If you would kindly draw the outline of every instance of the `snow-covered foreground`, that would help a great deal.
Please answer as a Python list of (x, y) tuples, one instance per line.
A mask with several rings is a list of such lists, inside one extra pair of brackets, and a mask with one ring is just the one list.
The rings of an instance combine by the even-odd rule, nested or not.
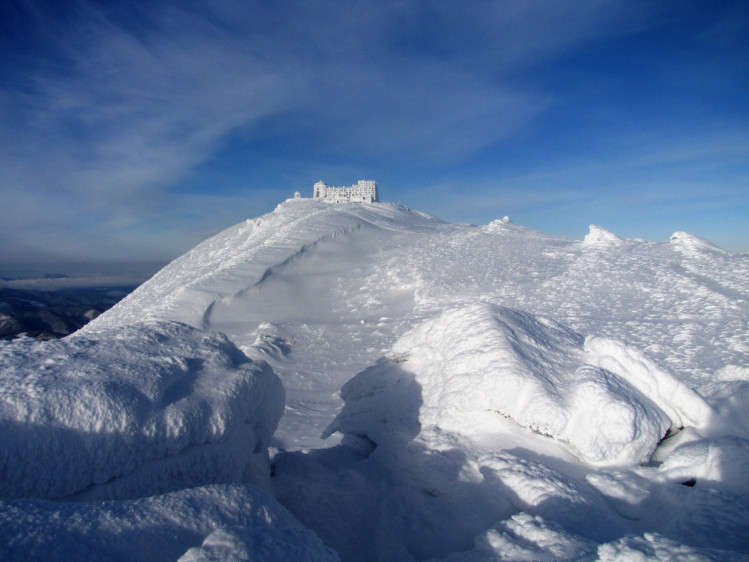
[(729, 253), (682, 232), (663, 243), (624, 239), (595, 226), (582, 241), (550, 236), (500, 220), (483, 227), (450, 224), (394, 204), (334, 205), (308, 200), (289, 200), (268, 215), (231, 227), (173, 262), (119, 304), (74, 335), (58, 342), (13, 341), (0, 347), (1, 494), (0, 525), (1, 558), (85, 558), (88, 547), (97, 557), (215, 559), (331, 559), (336, 553), (344, 560), (646, 559), (749, 559), (749, 256)]
[(96, 502), (53, 502), (37, 500), (3, 501), (0, 516), (0, 560), (98, 560), (127, 560), (150, 561), (178, 560), (185, 562), (220, 560), (258, 560), (280, 562), (291, 560), (337, 560), (335, 553), (323, 545), (313, 532), (305, 528), (269, 494), (249, 485), (225, 484), (189, 489), (164, 495), (131, 500)]
[(60, 341), (41, 342), (29, 339), (0, 348), (3, 369), (0, 386), (3, 446), (0, 450), (0, 493), (4, 497), (31, 497), (53, 499), (116, 499), (140, 497), (215, 482), (247, 481), (268, 485), (267, 445), (283, 412), (284, 392), (280, 381), (266, 363), (253, 363), (221, 334), (200, 331), (175, 322), (154, 322), (75, 334)]

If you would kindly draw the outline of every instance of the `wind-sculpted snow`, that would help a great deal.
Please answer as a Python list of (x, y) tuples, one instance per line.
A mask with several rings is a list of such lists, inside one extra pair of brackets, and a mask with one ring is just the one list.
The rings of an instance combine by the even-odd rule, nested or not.
[[(276, 491), (292, 511), (349, 559), (414, 560), (445, 557), (449, 560), (615, 559), (619, 556), (663, 559), (678, 556), (701, 560), (735, 559), (748, 549), (749, 502), (742, 476), (749, 468), (749, 441), (735, 436), (704, 437), (723, 430), (715, 425), (718, 414), (702, 398), (631, 346), (603, 337), (584, 337), (549, 319), (495, 305), (479, 304), (456, 307), (419, 324), (396, 342), (386, 356), (344, 384), (341, 395), (346, 404), (325, 433), (344, 432), (343, 446), (359, 460), (333, 463), (334, 452), (301, 458), (292, 452), (277, 456)], [(334, 481), (346, 488), (333, 494), (329, 519), (367, 520), (377, 539), (331, 535), (333, 529), (307, 518), (323, 494), (330, 493)], [(362, 488), (372, 486), (371, 471), (385, 471), (375, 482), (380, 487), (368, 493)], [(665, 461), (651, 458), (661, 445)], [(676, 435), (660, 443), (669, 430)], [(348, 506), (344, 493), (354, 498)], [(386, 516), (396, 513), (398, 523)]]
[(679, 381), (671, 374), (658, 367), (655, 363), (639, 350), (616, 340), (594, 336), (586, 338), (584, 347), (592, 363), (615, 374), (628, 382), (644, 396), (648, 397), (670, 420), (671, 428), (678, 429), (688, 426), (704, 428), (710, 423), (714, 413), (702, 397)]
[(226, 484), (208, 486), (142, 499), (114, 502), (52, 502), (40, 500), (0, 500), (0, 560), (43, 560), (47, 561), (120, 560), (156, 561), (260, 560), (267, 562), (305, 561), (332, 562), (339, 558), (311, 532), (306, 529), (268, 493), (249, 485)]
[[(585, 461), (598, 464), (631, 464), (647, 462), (661, 439), (671, 430), (679, 430), (686, 423), (704, 425), (711, 409), (698, 395), (618, 342), (590, 338), (583, 352), (583, 337), (550, 320), (507, 308), (481, 304), (458, 308), (419, 325), (395, 343), (390, 354), (403, 376), (421, 387), (418, 421), (421, 427), (437, 427), (466, 435), (492, 431), (502, 415), (522, 426), (570, 445), (571, 449)], [(400, 377), (381, 373), (388, 368), (389, 362), (381, 362), (377, 368), (365, 371), (344, 386), (341, 394), (347, 404), (328, 430), (367, 436), (377, 444), (387, 438), (387, 412), (391, 412), (390, 392), (381, 392), (386, 384), (400, 384)], [(388, 396), (388, 404), (382, 404), (383, 396)]]
[(695, 391), (711, 381), (712, 373), (728, 366), (749, 367), (749, 334), (745, 328), (749, 310), (749, 257), (682, 241), (696, 238), (681, 234), (673, 241), (659, 243), (625, 239), (596, 226), (590, 229), (602, 242), (591, 243), (548, 235), (512, 223), (507, 217), (484, 227), (452, 225), (392, 204), (336, 205), (300, 199), (283, 202), (273, 213), (238, 224), (213, 237), (169, 265), (114, 308), (92, 322), (90, 329), (127, 324), (149, 318), (170, 319), (225, 333), (245, 353), (262, 358), (253, 342), (264, 337), (264, 326), (272, 326), (282, 340), (293, 343), (284, 357), (269, 360), (287, 389), (287, 414), (281, 422), (279, 437), (288, 447), (321, 447), (319, 435), (341, 404), (335, 394), (343, 383), (387, 351), (394, 341), (422, 320), (438, 315), (447, 307), (476, 302), (490, 302), (549, 317), (582, 334), (594, 334), (619, 340), (640, 350)]
[[(129, 496), (223, 480), (268, 479), (263, 446), (270, 444), (274, 472), (269, 485), (282, 504), (345, 560), (657, 559), (734, 560), (749, 556), (749, 494), (745, 479), (749, 459), (749, 255), (729, 253), (682, 231), (663, 243), (627, 238), (593, 225), (582, 241), (545, 234), (502, 219), (485, 226), (450, 224), (394, 204), (338, 205), (300, 199), (284, 202), (271, 213), (227, 229), (170, 264), (132, 294), (74, 336), (46, 347), (21, 341), (3, 348), (2, 373), (25, 373), (32, 385), (3, 388), (0, 397), (8, 404), (29, 392), (37, 422), (12, 426), (11, 445), (30, 469), (8, 495), (38, 495), (37, 488), (70, 498)], [(216, 533), (190, 538), (191, 558), (249, 557), (251, 541), (297, 536), (273, 525), (258, 535), (242, 525), (217, 523)], [(274, 380), (267, 363), (282, 381), (286, 396), (285, 413), (271, 438), (281, 401), (260, 398), (260, 380)], [(131, 504), (119, 504), (121, 529), (132, 528)], [(19, 420), (18, 410), (3, 406), (4, 419)], [(49, 368), (55, 384), (36, 383)], [(222, 394), (226, 380), (244, 381)], [(304, 552), (290, 550), (288, 559), (303, 559)], [(151, 384), (138, 374), (157, 373)], [(252, 392), (243, 392), (247, 375)]]
[[(302, 343), (294, 349), (309, 362), (310, 352), (318, 358), (312, 366), (337, 362), (333, 372), (325, 368), (333, 392), (352, 375), (374, 360), (398, 338), (418, 322), (441, 312), (447, 306), (476, 302), (491, 302), (553, 318), (576, 331), (618, 339), (639, 349), (696, 390), (711, 381), (711, 374), (727, 366), (749, 367), (749, 336), (745, 324), (749, 311), (749, 256), (722, 251), (692, 236), (678, 232), (671, 241), (659, 243), (625, 239), (600, 227), (592, 227), (584, 242), (548, 235), (500, 219), (485, 227), (449, 224), (392, 204), (334, 205), (302, 199), (283, 202), (273, 213), (230, 227), (173, 262), (115, 307), (92, 322), (91, 327), (123, 325), (149, 318), (178, 320), (197, 327), (223, 331), (243, 350), (256, 341), (260, 324), (282, 325), (288, 339)], [(338, 326), (345, 337), (367, 346), (342, 355), (333, 346), (325, 354), (318, 330), (335, 340)], [(287, 363), (277, 365), (280, 376), (295, 369)]]
[[(395, 205), (378, 205), (374, 212), (371, 206), (353, 205), (345, 209), (316, 201), (289, 200), (272, 213), (256, 219), (250, 219), (211, 238), (168, 265), (130, 295), (105, 318), (98, 319), (94, 326), (120, 325), (148, 318), (179, 320), (195, 327), (210, 327), (211, 308), (218, 303), (241, 295), (267, 277), (273, 270), (309, 253), (319, 243), (357, 230), (363, 225), (379, 230), (414, 228), (442, 221)], [(370, 248), (377, 247), (370, 241)]]
[(596, 225), (591, 225), (589, 228), (589, 233), (583, 238), (583, 244), (589, 246), (618, 246), (626, 244), (626, 240), (616, 234)]
[(0, 432), (3, 441), (0, 450), (0, 496), (48, 498), (132, 498), (214, 482), (247, 481), (268, 485), (267, 445), (283, 412), (284, 397), (282, 384), (267, 364), (252, 362), (222, 335), (205, 333), (172, 321), (128, 326), (73, 335), (61, 341), (41, 342), (27, 339), (0, 346)]

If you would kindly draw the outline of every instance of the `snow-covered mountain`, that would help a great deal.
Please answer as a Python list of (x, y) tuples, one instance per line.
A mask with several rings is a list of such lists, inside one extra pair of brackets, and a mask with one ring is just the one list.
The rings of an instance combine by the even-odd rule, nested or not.
[[(267, 215), (231, 227), (177, 259), (109, 311), (60, 342), (12, 342), (0, 346), (0, 422), (5, 443), (0, 451), (0, 493), (7, 498), (0, 506), (0, 557), (63, 557), (89, 548), (99, 556), (128, 557), (127, 532), (157, 547), (169, 532), (183, 537), (169, 552), (189, 560), (262, 555), (266, 559), (414, 560), (605, 559), (633, 556), (739, 559), (749, 554), (749, 255), (729, 253), (681, 231), (664, 243), (625, 239), (594, 225), (582, 241), (546, 235), (500, 219), (486, 226), (454, 225), (394, 204), (347, 205), (294, 198)], [(195, 517), (170, 515), (182, 501), (194, 507)], [(244, 512), (268, 509), (264, 523)], [(51, 501), (110, 498), (112, 502)]]

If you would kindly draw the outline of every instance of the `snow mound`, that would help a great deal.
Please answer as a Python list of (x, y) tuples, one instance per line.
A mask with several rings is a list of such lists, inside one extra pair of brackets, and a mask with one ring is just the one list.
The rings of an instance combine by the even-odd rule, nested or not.
[(625, 239), (616, 234), (596, 225), (589, 225), (589, 233), (584, 237), (583, 244), (587, 246), (618, 246), (623, 245), (626, 241)]
[(735, 553), (718, 549), (702, 548), (685, 545), (656, 533), (645, 533), (641, 536), (627, 535), (618, 540), (598, 545), (582, 537), (570, 534), (559, 526), (538, 516), (532, 516), (526, 513), (520, 513), (505, 521), (501, 522), (477, 538), (474, 551), (466, 555), (458, 554), (447, 558), (445, 562), (476, 562), (488, 560), (526, 561), (553, 560), (643, 561), (677, 560), (706, 561), (735, 559)]
[[(598, 340), (588, 339), (593, 351), (585, 351), (583, 337), (548, 318), (487, 303), (456, 308), (417, 326), (393, 345), (389, 361), (382, 361), (353, 378), (342, 390), (345, 407), (327, 431), (366, 436), (377, 444), (392, 437), (392, 427), (406, 428), (406, 433), (432, 426), (469, 436), (491, 431), (505, 417), (520, 425), (568, 444), (582, 460), (598, 464), (633, 464), (647, 461), (662, 438), (673, 426), (700, 420), (710, 409), (693, 393), (649, 363), (619, 360), (613, 371), (600, 366), (614, 364), (599, 348)], [(403, 419), (413, 412), (417, 411), (418, 419)], [(390, 390), (394, 385), (400, 387), (396, 398)], [(676, 407), (669, 393), (682, 400)]]
[(745, 560), (746, 558), (733, 552), (718, 549), (702, 548), (685, 545), (656, 533), (647, 532), (640, 536), (627, 535), (616, 541), (600, 545), (597, 550), (597, 560), (603, 562), (638, 561), (687, 560), (697, 562), (709, 562), (721, 560)]
[(184, 560), (246, 560), (283, 561), (288, 560), (333, 561), (339, 558), (320, 541), (314, 533), (306, 529), (268, 493), (249, 485), (224, 484), (191, 489), (153, 497), (115, 502), (53, 502), (42, 500), (0, 500), (0, 560), (137, 560), (141, 561)]
[(721, 489), (738, 493), (749, 495), (749, 482), (746, 477), (749, 472), (749, 440), (733, 436), (724, 436), (716, 439), (702, 439), (688, 443), (677, 448), (664, 462), (660, 467), (660, 471), (670, 480), (680, 482), (691, 481), (697, 485), (707, 484), (712, 488)]
[(588, 355), (588, 360), (597, 366), (620, 376), (654, 402), (670, 418), (672, 427), (679, 429), (686, 426), (706, 427), (715, 413), (702, 397), (682, 383), (671, 374), (660, 368), (642, 352), (617, 340), (598, 336), (589, 336), (585, 341), (584, 347)]
[(572, 535), (554, 523), (545, 521), (542, 517), (520, 512), (509, 519), (499, 523), (476, 539), (475, 550), (491, 560), (542, 560), (546, 559), (567, 560), (579, 559), (590, 555), (595, 548), (594, 543), (577, 536)]
[(494, 220), (487, 225), (480, 227), (480, 230), (490, 234), (510, 234), (522, 238), (533, 238), (537, 237), (546, 238), (549, 236), (544, 233), (531, 229), (531, 228), (514, 223), (509, 216), (504, 216), (503, 218)]
[(221, 334), (203, 332), (175, 322), (157, 322), (76, 334), (63, 340), (40, 342), (28, 339), (0, 345), (0, 433), (4, 437), (0, 455), (0, 497), (64, 498), (72, 496), (107, 499), (139, 497), (203, 484), (244, 480), (263, 485), (269, 478), (267, 446), (285, 407), (282, 383), (265, 362), (252, 362)]
[(707, 240), (682, 231), (676, 231), (671, 237), (669, 241), (671, 244), (680, 249), (690, 251), (709, 250), (721, 252), (725, 251)]
[(486, 226), (486, 230), (490, 231), (500, 231), (503, 226), (511, 225), (513, 224), (509, 216), (505, 216), (501, 219), (497, 219), (493, 221)]

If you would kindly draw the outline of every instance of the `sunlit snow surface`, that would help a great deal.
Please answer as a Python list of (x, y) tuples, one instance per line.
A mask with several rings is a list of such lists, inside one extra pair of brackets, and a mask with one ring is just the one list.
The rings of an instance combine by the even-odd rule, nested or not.
[[(627, 559), (632, 558), (740, 559), (749, 551), (749, 256), (729, 253), (684, 232), (663, 243), (628, 240), (594, 225), (582, 241), (550, 236), (501, 220), (486, 226), (454, 225), (392, 204), (334, 205), (308, 200), (289, 200), (268, 215), (231, 227), (173, 262), (119, 304), (68, 340), (71, 350), (32, 349), (29, 341), (4, 345), (4, 372), (31, 372), (42, 381), (45, 357), (74, 358), (76, 345), (160, 326), (171, 329), (161, 348), (165, 357), (202, 359), (199, 342), (220, 331), (253, 362), (232, 354), (205, 379), (251, 368), (280, 376), (286, 395), (286, 411), (271, 441), (274, 469), (271, 487), (280, 502), (345, 560)], [(98, 481), (119, 477), (117, 456), (100, 455), (115, 476), (86, 476), (102, 468), (86, 457), (64, 464), (69, 476), (51, 474), (65, 452), (33, 439), (22, 447), (50, 477), (24, 486), (54, 488), (56, 480), (90, 480), (95, 491), (115, 487)], [(60, 423), (53, 417), (31, 423), (7, 405), (39, 390), (37, 386), (3, 386), (2, 417), (10, 437), (54, 435)], [(76, 384), (56, 376), (54, 386), (72, 404), (65, 423), (76, 428), (71, 442), (109, 442), (108, 427), (77, 425)], [(192, 485), (252, 479), (263, 471), (227, 436), (215, 450), (253, 469), (237, 477), (205, 469)], [(136, 342), (131, 351), (88, 352), (92, 364), (128, 359), (131, 379), (153, 368)], [(228, 522), (221, 549), (202, 552), (215, 558), (252, 550), (245, 539), (253, 524)], [(276, 423), (261, 403), (247, 403), (250, 435)], [(202, 435), (211, 413), (175, 423), (185, 435)], [(169, 432), (162, 445), (153, 445), (143, 436), (134, 440), (134, 458), (170, 444)], [(182, 382), (182, 399), (200, 404), (214, 399)], [(36, 514), (28, 520), (45, 526), (37, 504), (16, 500), (12, 509)], [(41, 497), (17, 484), (6, 484), (5, 497)], [(80, 521), (94, 521), (103, 508), (80, 508)], [(157, 491), (137, 485), (121, 497), (149, 496)], [(265, 441), (247, 437), (251, 453), (263, 455)], [(169, 414), (149, 405), (148, 416), (168, 419)], [(181, 466), (187, 480), (197, 474), (189, 463)], [(95, 406), (107, 411), (105, 398), (93, 398)], [(77, 493), (66, 488), (49, 498)], [(203, 445), (193, 454), (211, 456)], [(8, 475), (20, 467), (8, 460)], [(80, 541), (98, 536), (92, 529)]]

